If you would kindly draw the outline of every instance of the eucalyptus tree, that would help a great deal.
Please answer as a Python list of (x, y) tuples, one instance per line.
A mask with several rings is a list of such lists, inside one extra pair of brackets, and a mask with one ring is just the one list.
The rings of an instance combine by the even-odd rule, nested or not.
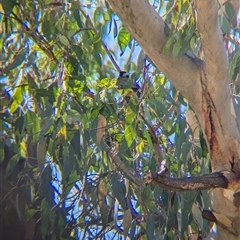
[(187, 0), (183, 1), (109, 0), (107, 1), (1, 0), (0, 10), (1, 32), (0, 81), (1, 90), (0, 113), (1, 145), (0, 163), (1, 229), (0, 235), (2, 239), (113, 239), (123, 237), (133, 239), (239, 239), (240, 235), (240, 142), (239, 73), (240, 61), (239, 40), (238, 1)]

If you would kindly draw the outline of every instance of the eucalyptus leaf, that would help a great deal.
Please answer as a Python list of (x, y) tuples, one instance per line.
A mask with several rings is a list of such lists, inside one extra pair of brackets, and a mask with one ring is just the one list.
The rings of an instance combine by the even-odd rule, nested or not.
[(123, 27), (123, 29), (122, 27), (118, 33), (118, 36), (117, 41), (118, 39), (118, 44), (122, 53), (124, 53), (125, 50), (129, 43), (130, 39), (130, 33), (126, 30), (127, 29)]
[(19, 160), (19, 155), (17, 154), (15, 155), (10, 159), (6, 169), (6, 176), (9, 176), (13, 171), (16, 165), (18, 164)]
[(147, 239), (154, 239), (154, 235), (155, 223), (154, 215), (150, 215), (148, 219), (147, 220), (146, 227)]
[(115, 173), (114, 173), (111, 179), (111, 187), (115, 196), (123, 209), (126, 210), (126, 201), (125, 197), (126, 191), (124, 183), (120, 181), (119, 174)]

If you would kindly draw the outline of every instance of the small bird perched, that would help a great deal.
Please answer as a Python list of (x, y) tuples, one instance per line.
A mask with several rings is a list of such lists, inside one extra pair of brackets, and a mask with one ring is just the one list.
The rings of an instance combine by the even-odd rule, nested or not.
[(133, 81), (129, 78), (129, 74), (128, 73), (124, 71), (120, 71), (119, 73), (119, 77), (118, 77), (116, 85), (118, 88), (119, 89), (131, 89), (136, 93), (139, 98), (140, 96), (140, 86), (135, 82), (137, 81)]

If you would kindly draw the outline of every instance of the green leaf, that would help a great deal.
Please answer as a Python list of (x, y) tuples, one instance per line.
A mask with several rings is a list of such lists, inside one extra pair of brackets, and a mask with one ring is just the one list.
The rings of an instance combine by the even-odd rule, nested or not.
[(97, 132), (98, 118), (95, 117), (95, 118), (90, 121), (92, 121), (90, 127), (90, 137), (92, 138), (93, 142), (96, 142), (97, 140)]
[(19, 119), (18, 117), (15, 123), (15, 127), (17, 132), (18, 131), (21, 135), (23, 129), (24, 123), (24, 116), (20, 116)]
[(223, 16), (219, 16), (222, 30), (224, 34), (225, 33), (227, 35), (231, 34), (230, 33), (230, 24), (227, 19)]
[(108, 22), (110, 20), (110, 16), (109, 12), (105, 11), (107, 12), (104, 12), (103, 16), (105, 21)]
[(67, 67), (68, 70), (71, 74), (73, 79), (79, 74), (79, 70), (81, 69), (79, 66), (79, 62), (76, 58), (72, 56), (68, 56), (68, 60), (69, 64), (68, 69)]
[(76, 110), (72, 109), (68, 110), (67, 111), (67, 117), (71, 118), (73, 120), (71, 121), (77, 122), (75, 121), (80, 121), (81, 119), (81, 115)]
[(83, 68), (84, 69), (88, 69), (89, 64), (84, 60), (84, 56), (83, 51), (81, 47), (77, 45), (71, 45), (71, 46), (73, 50), (76, 54), (77, 57), (79, 61), (79, 63)]
[(10, 107), (9, 111), (12, 113), (13, 113), (18, 109), (19, 105), (21, 105), (22, 104), (24, 92), (22, 87), (17, 87), (13, 94), (13, 101)]
[(15, 166), (18, 164), (19, 160), (19, 155), (17, 154), (15, 155), (10, 159), (6, 169), (6, 177), (10, 175), (13, 171)]
[(54, 95), (53, 91), (52, 91), (49, 89), (37, 89), (35, 90), (36, 92), (36, 96), (39, 97), (54, 97)]
[(102, 59), (100, 53), (96, 52), (94, 52), (93, 55), (95, 59), (99, 66), (100, 67), (102, 67)]
[(122, 206), (123, 210), (126, 210), (126, 201), (125, 197), (126, 191), (125, 186), (123, 182), (120, 182), (120, 177), (118, 173), (114, 173), (111, 179), (111, 186), (114, 194), (121, 206)]
[(151, 189), (151, 185), (150, 187), (149, 185), (145, 187), (141, 194), (143, 200), (144, 198), (145, 200), (145, 201), (147, 208), (151, 211), (149, 212), (154, 213), (157, 209), (157, 207), (153, 193)]
[(126, 125), (126, 127), (124, 133), (125, 138), (127, 143), (127, 145), (129, 148), (132, 144), (136, 136), (136, 133), (132, 125)]
[(33, 216), (35, 213), (39, 212), (39, 210), (34, 209), (30, 209), (26, 211), (22, 219), (22, 222), (25, 226)]
[(23, 51), (20, 51), (16, 57), (14, 58), (13, 62), (8, 65), (5, 69), (6, 72), (10, 71), (16, 68), (22, 64), (25, 58), (25, 50), (21, 50)]
[(51, 207), (49, 204), (48, 200), (44, 198), (41, 202), (41, 206), (40, 210), (41, 212), (41, 231), (42, 239), (45, 239), (47, 232), (48, 228), (49, 218)]
[(114, 34), (114, 38), (116, 38), (118, 33), (118, 29), (117, 24), (115, 19), (113, 19), (114, 23), (114, 30), (113, 28)]
[(193, 52), (195, 51), (196, 45), (196, 36), (193, 36), (190, 41), (190, 47)]
[(133, 111), (132, 110), (130, 107), (128, 107), (126, 113), (125, 119), (127, 124), (129, 125), (133, 123), (135, 119), (136, 115), (137, 114)]
[(153, 100), (149, 100), (148, 105), (149, 103), (149, 107), (153, 109), (158, 116), (160, 116), (160, 114), (158, 113), (166, 114), (164, 115), (169, 116), (170, 113), (168, 111), (161, 102), (155, 99), (151, 99)]
[(169, 133), (173, 127), (173, 126), (175, 119), (173, 116), (171, 119), (167, 119), (164, 124), (164, 127)]
[(71, 174), (71, 169), (72, 165), (71, 167), (70, 164), (69, 153), (68, 146), (64, 146), (63, 149), (62, 155), (63, 161), (63, 178), (64, 180), (68, 179), (70, 174)]
[(78, 180), (78, 176), (77, 171), (74, 171), (69, 177), (67, 184), (66, 193), (67, 196), (68, 194), (73, 187), (77, 181)]
[(227, 3), (226, 5), (225, 3), (225, 10), (229, 21), (232, 21), (234, 17), (236, 17), (235, 11), (233, 5), (231, 3)]
[(179, 230), (182, 236), (185, 233), (183, 232), (187, 232), (188, 226), (190, 222), (189, 221), (189, 217), (191, 213), (192, 206), (197, 196), (197, 191), (191, 191), (193, 192), (188, 192), (176, 193), (180, 195), (179, 200), (180, 201), (179, 204), (181, 207), (179, 212), (178, 210), (178, 222)]
[(52, 181), (52, 170), (50, 166), (51, 165), (47, 165), (44, 169), (41, 176), (41, 181), (40, 190), (39, 192), (40, 196), (44, 197), (45, 198), (50, 202), (48, 203), (52, 202), (53, 198), (53, 193), (51, 181)]
[(233, 80), (234, 73), (237, 66), (238, 68), (240, 65), (240, 50), (238, 50), (234, 55), (234, 56), (231, 62), (229, 71), (230, 75), (230, 76)]
[(204, 137), (202, 130), (199, 130), (199, 136), (200, 144), (202, 152), (202, 157), (206, 159), (208, 155), (208, 149), (207, 144)]
[(130, 239), (134, 239), (134, 237), (136, 230), (137, 223), (135, 222), (138, 220), (134, 219), (135, 220), (132, 220), (130, 231), (130, 237), (129, 235)]
[(0, 162), (1, 164), (4, 160), (4, 154), (5, 156), (4, 151), (4, 142), (1, 138), (0, 141)]
[(28, 132), (28, 133), (32, 133), (33, 137), (33, 141), (36, 142), (38, 141), (40, 132), (41, 131), (40, 126), (40, 120), (37, 114), (32, 111), (29, 110), (25, 115), (26, 125)]
[(179, 20), (179, 15), (176, 9), (173, 9), (172, 12), (172, 19), (171, 20), (173, 21), (171, 21), (174, 26), (176, 26)]
[(130, 38), (130, 33), (125, 29), (127, 28), (122, 27), (118, 34), (118, 44), (120, 48), (122, 53), (124, 52), (130, 41), (131, 37)]
[(78, 81), (78, 80), (82, 82), (85, 82), (86, 78), (86, 76), (82, 74), (77, 74), (79, 75), (72, 75), (73, 79), (74, 79)]
[(42, 137), (50, 132), (51, 132), (51, 131), (54, 126), (54, 120), (52, 116), (51, 115), (50, 120), (47, 116), (45, 120), (44, 118), (44, 126), (42, 122), (43, 127), (42, 125), (42, 130), (41, 130), (39, 138)]
[(79, 46), (77, 45), (73, 45), (71, 46), (73, 50), (76, 54), (77, 56), (80, 61), (82, 60), (83, 52), (82, 48)]
[[(179, 104), (175, 102), (173, 98), (169, 96), (169, 90), (167, 90), (164, 86), (160, 85), (160, 87), (159, 85), (160, 89), (164, 96), (162, 97), (167, 100), (173, 105), (177, 107), (179, 107)], [(175, 95), (174, 93), (173, 95)]]
[(150, 135), (148, 131), (144, 129), (143, 134), (143, 135), (147, 140), (148, 146), (152, 148), (153, 146), (153, 145)]
[(83, 28), (83, 25), (80, 17), (79, 10), (78, 9), (74, 9), (73, 14), (75, 19), (76, 19), (78, 27), (81, 28)]
[(55, 222), (57, 223), (56, 230), (57, 231), (56, 235), (57, 239), (61, 239), (61, 237), (64, 231), (64, 227), (66, 226), (65, 217), (62, 211), (59, 211), (57, 215), (56, 221)]
[(147, 239), (155, 239), (154, 234), (155, 224), (154, 215), (150, 215), (147, 220), (146, 225), (146, 229)]
[[(188, 160), (187, 158), (191, 148), (192, 147), (192, 143), (190, 143), (189, 141), (187, 142), (182, 145), (182, 150), (181, 148), (182, 154), (182, 159), (185, 164), (186, 162), (187, 164)], [(185, 134), (190, 137), (186, 132)]]
[(170, 51), (170, 49), (172, 45), (175, 40), (174, 34), (172, 34), (165, 45), (164, 44), (163, 53), (167, 55)]
[(102, 19), (103, 19), (103, 14), (102, 16), (103, 10), (101, 7), (97, 7), (94, 12), (94, 20), (95, 24), (99, 24)]
[(107, 87), (108, 87), (110, 83), (110, 79), (108, 78), (105, 78), (101, 79), (101, 80), (97, 82), (97, 86), (102, 88)]
[(193, 35), (195, 31), (196, 27), (194, 24), (191, 24), (189, 28), (187, 29), (187, 33), (184, 39), (185, 42), (189, 41)]
[(61, 43), (65, 46), (69, 46), (70, 45), (69, 41), (66, 36), (62, 35), (59, 35), (58, 37)]
[(49, 20), (47, 19), (45, 19), (42, 23), (42, 31), (45, 38), (49, 41), (51, 41), (52, 32), (51, 31), (50, 24), (51, 24)]
[(178, 36), (178, 39), (176, 43), (174, 44), (173, 49), (173, 57), (176, 57), (180, 55), (180, 51), (181, 51), (183, 45), (182, 42), (182, 36), (180, 33)]
[(5, 13), (6, 13), (8, 16), (10, 12), (11, 13), (14, 6), (16, 5), (17, 1), (18, 0), (1, 0), (0, 3), (1, 3)]

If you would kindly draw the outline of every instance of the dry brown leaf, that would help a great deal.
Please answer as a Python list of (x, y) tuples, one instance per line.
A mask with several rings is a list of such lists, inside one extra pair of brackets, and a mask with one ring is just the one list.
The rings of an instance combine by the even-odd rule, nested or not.
[(105, 181), (104, 180), (100, 180), (100, 182), (98, 186), (98, 200), (100, 211), (103, 227), (104, 229), (107, 225), (108, 221), (108, 215), (109, 209), (106, 203), (105, 199), (107, 195), (108, 192)]
[[(187, 108), (186, 113), (186, 119), (189, 126), (191, 128), (194, 135), (194, 139), (192, 140), (196, 140), (199, 139), (199, 124), (195, 114), (192, 109)], [(198, 145), (197, 143), (196, 145)]]
[(132, 210), (128, 209), (124, 212), (123, 219), (123, 228), (124, 230), (123, 231), (125, 240), (127, 237), (129, 228), (130, 228), (132, 220), (133, 220), (131, 211)]
[(101, 141), (103, 136), (104, 136), (107, 123), (106, 118), (101, 114), (99, 114), (98, 117), (97, 133), (97, 144), (100, 144)]
[(192, 213), (194, 218), (196, 221), (198, 225), (198, 226), (202, 226), (203, 222), (202, 214), (200, 209), (199, 208), (196, 203), (193, 203), (192, 209)]
[(98, 200), (100, 201), (104, 200), (107, 195), (108, 192), (105, 181), (104, 180), (100, 180), (100, 182), (98, 186)]

